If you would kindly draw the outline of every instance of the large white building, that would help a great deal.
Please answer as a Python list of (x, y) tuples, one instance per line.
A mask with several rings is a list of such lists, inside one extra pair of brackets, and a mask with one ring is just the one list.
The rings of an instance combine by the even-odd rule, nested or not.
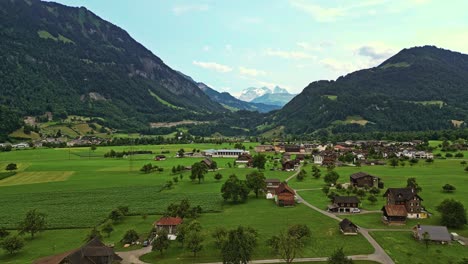
[(231, 158), (236, 158), (240, 155), (246, 153), (244, 154), (249, 154), (249, 151), (247, 151), (240, 149), (222, 149), (220, 150), (211, 149), (202, 151), (203, 156), (212, 157)]

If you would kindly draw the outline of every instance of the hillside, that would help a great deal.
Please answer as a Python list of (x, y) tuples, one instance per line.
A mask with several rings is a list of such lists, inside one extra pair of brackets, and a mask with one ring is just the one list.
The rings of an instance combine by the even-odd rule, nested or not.
[(271, 93), (265, 94), (256, 98), (251, 101), (253, 103), (261, 103), (275, 105), (281, 107), (288, 103), (291, 99), (295, 97), (295, 96), (296, 95), (285, 92), (287, 93)]
[(339, 78), (335, 81), (318, 81), (312, 83), (282, 109), (274, 114), (270, 120), (277, 126), (285, 126), (288, 133), (311, 133), (318, 129), (325, 128), (332, 132), (391, 131), (424, 130), (434, 130), (452, 128), (463, 120), (462, 127), (468, 120), (468, 55), (437, 48), (432, 46), (409, 48), (401, 51), (377, 67), (358, 71)]
[[(124, 30), (100, 18), (85, 8), (73, 8), (54, 3), (35, 0), (0, 1), (0, 71), (2, 75), (0, 82), (0, 104), (18, 116), (39, 116), (49, 111), (56, 117), (64, 118), (68, 115), (99, 117), (99, 122), (108, 127), (132, 130), (149, 127), (149, 122), (189, 120), (208, 120), (213, 112), (219, 113), (227, 111), (219, 104), (212, 101), (194, 84), (166, 65), (162, 60), (136, 41)], [(19, 125), (12, 121), (12, 126), (4, 126), (10, 131)]]

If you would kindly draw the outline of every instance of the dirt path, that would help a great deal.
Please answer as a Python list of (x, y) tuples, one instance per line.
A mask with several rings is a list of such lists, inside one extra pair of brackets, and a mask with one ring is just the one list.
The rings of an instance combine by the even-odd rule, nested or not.
[(124, 260), (122, 260), (121, 264), (149, 264), (138, 259), (140, 258), (140, 257), (146, 254), (151, 252), (152, 246), (147, 246), (149, 247), (144, 247), (140, 249), (136, 250), (129, 251), (123, 252), (115, 252)]

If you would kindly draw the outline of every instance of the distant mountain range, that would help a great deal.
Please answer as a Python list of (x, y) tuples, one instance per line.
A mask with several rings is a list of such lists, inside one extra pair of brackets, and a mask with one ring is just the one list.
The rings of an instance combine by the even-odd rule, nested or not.
[(274, 127), (283, 127), (287, 133), (299, 134), (304, 133), (312, 133), (318, 130), (323, 130), (328, 133), (375, 131), (413, 131), (446, 129), (465, 126), (468, 121), (468, 55), (442, 49), (432, 46), (426, 46), (405, 49), (376, 67), (362, 70), (351, 73), (334, 81), (319, 81), (311, 83), (298, 95), (280, 110), (271, 116), (270, 123)]
[(238, 98), (243, 101), (255, 103), (260, 103), (279, 106), (282, 107), (292, 99), (295, 95), (290, 93), (284, 88), (278, 87), (280, 86), (276, 86), (272, 89), (266, 87), (262, 87), (258, 88), (254, 87), (250, 87), (243, 90)]

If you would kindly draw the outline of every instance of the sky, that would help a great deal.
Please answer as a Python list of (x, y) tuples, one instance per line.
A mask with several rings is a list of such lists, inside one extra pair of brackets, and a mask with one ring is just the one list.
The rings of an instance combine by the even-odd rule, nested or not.
[(83, 6), (102, 18), (126, 30), (136, 41), (140, 42), (172, 68), (190, 76), (197, 81), (203, 82), (215, 89), (237, 95), (245, 88), (280, 85), (293, 93), (300, 93), (309, 83), (319, 80), (332, 80), (357, 70), (376, 66), (402, 49), (417, 46), (432, 45), (468, 54), (468, 0), (365, 0), (361, 1), (329, 0), (320, 1), (308, 0), (203, 0), (197, 1), (175, 0), (57, 0), (56, 2), (71, 6)]

